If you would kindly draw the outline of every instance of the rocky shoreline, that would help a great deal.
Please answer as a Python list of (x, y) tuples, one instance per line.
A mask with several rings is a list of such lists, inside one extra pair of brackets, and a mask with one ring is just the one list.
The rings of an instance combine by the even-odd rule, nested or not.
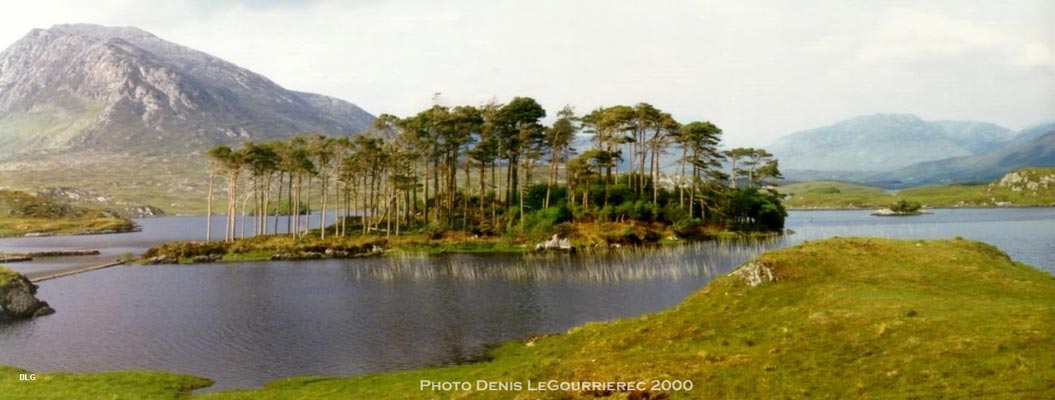
[(5, 269), (0, 269), (0, 322), (6, 322), (18, 320), (29, 319), (51, 314), (55, 312), (46, 302), (40, 300), (35, 297), (38, 286), (32, 283), (29, 279), (22, 275)]
[(895, 211), (889, 208), (885, 208), (874, 211), (871, 215), (876, 216), (914, 216), (926, 214), (931, 214), (930, 212), (918, 211), (907, 211), (903, 212)]

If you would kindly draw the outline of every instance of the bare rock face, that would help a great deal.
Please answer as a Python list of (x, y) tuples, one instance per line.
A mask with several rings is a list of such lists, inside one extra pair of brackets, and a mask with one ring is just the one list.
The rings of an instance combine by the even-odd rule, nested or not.
[(0, 322), (5, 322), (17, 320), (34, 318), (54, 313), (54, 310), (45, 302), (39, 300), (35, 297), (37, 286), (20, 274), (0, 285)]
[(573, 251), (574, 249), (569, 238), (564, 238), (562, 239), (555, 233), (550, 240), (544, 241), (536, 244), (535, 249), (537, 251)]
[(772, 282), (777, 280), (777, 279), (771, 267), (763, 263), (755, 261), (753, 261), (743, 265), (731, 273), (740, 278), (749, 286), (754, 287), (762, 284), (766, 282)]
[(366, 129), (374, 117), (351, 103), (320, 95), (287, 90), (262, 76), (210, 55), (169, 42), (136, 28), (118, 28), (79, 24), (55, 26), (49, 29), (35, 29), (0, 54), (0, 158), (16, 155), (90, 148), (152, 151), (197, 150), (220, 143), (237, 143), (247, 140), (266, 140), (308, 133), (351, 134)]

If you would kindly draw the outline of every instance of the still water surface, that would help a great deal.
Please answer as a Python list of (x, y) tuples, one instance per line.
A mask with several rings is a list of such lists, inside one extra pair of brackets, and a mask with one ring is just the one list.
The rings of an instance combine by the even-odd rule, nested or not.
[[(934, 214), (908, 218), (876, 218), (863, 211), (826, 211), (792, 212), (787, 224), (796, 234), (764, 243), (705, 243), (603, 257), (455, 255), (429, 258), (391, 258), (182, 266), (123, 266), (42, 282), (38, 295), (59, 310), (56, 314), (36, 320), (0, 326), (0, 363), (40, 371), (62, 370), (83, 372), (119, 369), (155, 369), (206, 376), (218, 382), (209, 390), (258, 386), (277, 378), (301, 375), (347, 375), (438, 365), (479, 357), (491, 344), (541, 333), (561, 332), (585, 322), (633, 316), (671, 307), (712, 279), (765, 250), (831, 236), (870, 236), (916, 238), (949, 238), (957, 236), (994, 243), (1018, 259), (1055, 273), (1055, 208), (936, 210)], [(99, 248), (108, 258), (128, 251), (137, 252), (159, 241), (200, 238), (204, 218), (168, 217), (140, 221), (143, 232), (118, 235), (0, 240), (2, 249)], [(61, 262), (48, 265), (11, 264), (28, 273), (62, 267)]]

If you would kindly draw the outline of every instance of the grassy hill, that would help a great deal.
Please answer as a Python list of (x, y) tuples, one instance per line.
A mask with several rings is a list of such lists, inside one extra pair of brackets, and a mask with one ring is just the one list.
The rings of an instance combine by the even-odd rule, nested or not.
[(875, 208), (886, 207), (899, 198), (918, 201), (928, 207), (982, 207), (1005, 206), (1055, 206), (1055, 167), (1044, 168), (1020, 168), (991, 183), (959, 184), (920, 187), (893, 192), (888, 192), (880, 188), (860, 184), (831, 181), (815, 181), (786, 185), (777, 189), (786, 196), (785, 205), (790, 209), (824, 209)]
[(47, 196), (35, 196), (23, 192), (8, 190), (0, 190), (0, 236), (20, 236), (32, 233), (47, 234), (64, 234), (97, 233), (116, 231), (127, 231), (135, 228), (134, 223), (111, 212), (72, 205), (59, 198)]
[(817, 209), (840, 208), (873, 208), (886, 205), (896, 200), (895, 196), (878, 187), (846, 182), (821, 180), (791, 184), (779, 187), (778, 191), (787, 196), (784, 202), (785, 206), (790, 209)]
[[(170, 214), (204, 214), (206, 209), (208, 180), (208, 161), (202, 153), (186, 154), (175, 153), (163, 155), (115, 154), (86, 150), (69, 153), (60, 153), (13, 159), (0, 160), (0, 180), (4, 187), (28, 191), (35, 191), (45, 188), (62, 187), (94, 192), (111, 196), (118, 203), (149, 205), (159, 208)], [(46, 177), (46, 182), (42, 181), (41, 177)]]
[[(211, 393), (199, 397), (212, 399), (443, 398), (594, 398), (590, 393), (506, 391), (436, 392), (420, 390), (421, 381), (478, 381), (609, 381), (692, 380), (693, 390), (651, 392), (649, 399), (665, 394), (673, 398), (916, 398), (920, 397), (1041, 399), (1055, 397), (1055, 281), (1050, 274), (1011, 260), (994, 246), (963, 240), (916, 241), (860, 238), (835, 238), (770, 252), (715, 280), (672, 309), (635, 318), (588, 324), (563, 334), (507, 343), (494, 351), (490, 362), (344, 378), (303, 377), (276, 381), (260, 389)], [(96, 374), (42, 374), (33, 382), (17, 382), (17, 369), (0, 372), (0, 391), (10, 398), (177, 398), (208, 382), (200, 378), (147, 372), (120, 372)], [(647, 398), (641, 393), (618, 392), (609, 398)]]

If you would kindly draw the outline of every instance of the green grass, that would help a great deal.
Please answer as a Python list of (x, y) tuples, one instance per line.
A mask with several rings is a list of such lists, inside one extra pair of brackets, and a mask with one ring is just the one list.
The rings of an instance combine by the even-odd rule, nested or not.
[(22, 192), (7, 190), (0, 190), (0, 236), (20, 236), (30, 233), (67, 234), (90, 233), (112, 231), (125, 231), (133, 229), (135, 225), (128, 219), (96, 209), (86, 208), (67, 204), (63, 200), (44, 196), (35, 196)]
[(851, 183), (827, 181), (814, 181), (787, 185), (779, 188), (780, 193), (786, 194), (785, 206), (790, 209), (835, 209), (858, 208), (880, 208), (888, 206), (899, 198), (916, 201), (929, 208), (948, 207), (1036, 206), (1055, 206), (1055, 168), (1024, 168), (1011, 172), (1021, 178), (1020, 182), (1014, 183), (1007, 179), (995, 181), (991, 183), (963, 184), (954, 184), (939, 186), (929, 186), (907, 189), (894, 193), (889, 193), (880, 188)]
[(70, 97), (64, 100), (69, 102), (68, 108), (54, 107), (47, 107), (43, 109), (37, 109), (31, 112), (0, 120), (0, 143), (6, 144), (6, 148), (16, 149), (30, 147), (38, 145), (40, 141), (54, 143), (66, 143), (75, 135), (91, 125), (102, 110), (104, 105), (100, 102), (84, 101)]
[[(753, 287), (734, 274), (719, 277), (672, 309), (635, 318), (586, 324), (563, 334), (507, 343), (492, 352), (489, 362), (343, 378), (304, 377), (275, 381), (259, 389), (215, 392), (199, 396), (208, 399), (450, 398), (525, 399), (593, 398), (581, 393), (545, 392), (421, 392), (420, 381), (543, 381), (548, 380), (647, 381), (655, 379), (692, 380), (693, 391), (668, 391), (671, 398), (972, 398), (1040, 399), (1055, 397), (1055, 281), (1050, 274), (1011, 260), (992, 245), (964, 240), (917, 241), (859, 238), (836, 238), (769, 252), (748, 264), (768, 269), (776, 279)], [(114, 379), (128, 373), (43, 376), (47, 379), (33, 383), (16, 382), (7, 376), (0, 383), (0, 393), (61, 393), (66, 398), (92, 398), (87, 393), (141, 393)], [(185, 382), (172, 375), (153, 375), (138, 384), (142, 393), (154, 393), (158, 399), (176, 393), (173, 382)], [(615, 393), (611, 398), (626, 399), (629, 393)]]
[(0, 288), (5, 287), (11, 280), (16, 278), (19, 274), (16, 272), (7, 268), (0, 266)]
[[(208, 181), (208, 160), (202, 153), (174, 153), (159, 155), (110, 153), (99, 151), (84, 150), (74, 152), (43, 155), (27, 159), (3, 160), (0, 164), (0, 181), (5, 187), (33, 191), (47, 187), (66, 187), (82, 189), (111, 196), (115, 201), (155, 206), (170, 214), (204, 214), (206, 210)], [(219, 188), (223, 188), (223, 181), (218, 181), (213, 198), (223, 207), (227, 199)]]
[(818, 209), (841, 208), (874, 208), (887, 205), (895, 200), (895, 196), (878, 187), (852, 183), (832, 181), (811, 181), (778, 187), (779, 192), (788, 196), (784, 201), (785, 206), (790, 209)]
[(125, 400), (144, 399), (180, 399), (188, 397), (191, 390), (212, 385), (212, 381), (204, 378), (160, 372), (124, 371), (87, 374), (54, 373), (36, 374), (34, 380), (19, 381), (19, 375), (31, 372), (12, 367), (0, 366), (0, 396), (6, 400), (31, 399), (37, 400), (48, 399), (64, 400), (69, 399), (120, 399)]

